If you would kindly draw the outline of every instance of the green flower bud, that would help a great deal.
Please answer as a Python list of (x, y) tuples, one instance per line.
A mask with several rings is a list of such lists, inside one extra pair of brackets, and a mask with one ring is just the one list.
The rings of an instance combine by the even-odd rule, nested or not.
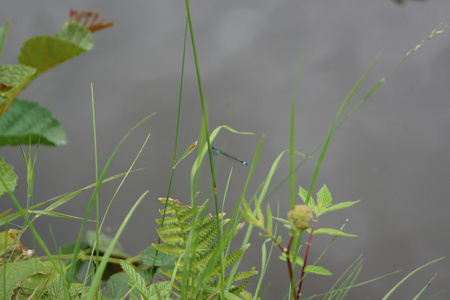
[(304, 230), (308, 227), (308, 223), (313, 217), (311, 209), (306, 205), (297, 205), (293, 208), (295, 209), (290, 210), (287, 214), (288, 219), (292, 225), (292, 229), (299, 231)]

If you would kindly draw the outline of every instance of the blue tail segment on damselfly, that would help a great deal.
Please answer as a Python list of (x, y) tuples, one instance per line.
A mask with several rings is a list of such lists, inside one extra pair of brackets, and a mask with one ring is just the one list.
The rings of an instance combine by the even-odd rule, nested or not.
[(235, 156), (227, 153), (213, 146), (211, 146), (211, 150), (216, 153), (223, 155), (226, 157), (236, 161), (239, 162), (244, 165), (248, 165), (247, 162), (243, 161), (239, 159)]

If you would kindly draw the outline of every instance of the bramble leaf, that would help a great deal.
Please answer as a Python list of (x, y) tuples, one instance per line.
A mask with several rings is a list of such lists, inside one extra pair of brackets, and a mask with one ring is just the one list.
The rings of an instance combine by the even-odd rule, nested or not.
[(0, 119), (0, 146), (8, 145), (29, 144), (35, 144), (38, 142), (43, 145), (58, 146), (66, 144), (67, 142), (66, 136), (59, 121), (54, 118), (51, 112), (37, 103), (24, 100), (16, 99), (11, 107)]
[(22, 47), (18, 59), (20, 64), (34, 67), (37, 71), (33, 78), (33, 79), (50, 69), (63, 62), (93, 48), (93, 39), (89, 30), (76, 23), (68, 23), (54, 36), (37, 36), (30, 39), (25, 42)]
[(34, 68), (26, 66), (20, 65), (0, 65), (0, 117), (10, 108), (14, 101), (22, 90), (28, 85), (34, 75), (36, 71)]
[(2, 182), (0, 182), (0, 196), (7, 192), (8, 190), (10, 191), (14, 191), (17, 185), (17, 181), (18, 177), (13, 170), (13, 166), (5, 162), (3, 157), (0, 157), (0, 175), (6, 185), (6, 189), (4, 186)]

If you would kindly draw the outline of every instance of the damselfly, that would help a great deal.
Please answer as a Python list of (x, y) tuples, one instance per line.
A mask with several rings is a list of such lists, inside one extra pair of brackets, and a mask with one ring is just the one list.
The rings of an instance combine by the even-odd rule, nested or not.
[(247, 162), (243, 161), (239, 159), (235, 156), (227, 153), (213, 146), (211, 146), (211, 150), (215, 152), (216, 153), (223, 155), (226, 157), (236, 161), (239, 162), (244, 165), (248, 165)]

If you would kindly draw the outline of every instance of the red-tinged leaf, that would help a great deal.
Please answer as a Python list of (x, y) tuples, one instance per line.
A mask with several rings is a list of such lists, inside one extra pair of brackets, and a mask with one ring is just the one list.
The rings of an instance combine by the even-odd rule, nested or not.
[(114, 22), (110, 22), (104, 17), (98, 13), (91, 11), (79, 11), (71, 8), (69, 16), (69, 23), (77, 23), (84, 27), (90, 31), (93, 32), (105, 29), (114, 25)]
[(0, 117), (10, 108), (16, 98), (19, 94), (29, 83), (32, 79), (36, 71), (35, 69), (27, 66), (19, 65), (0, 65)]

